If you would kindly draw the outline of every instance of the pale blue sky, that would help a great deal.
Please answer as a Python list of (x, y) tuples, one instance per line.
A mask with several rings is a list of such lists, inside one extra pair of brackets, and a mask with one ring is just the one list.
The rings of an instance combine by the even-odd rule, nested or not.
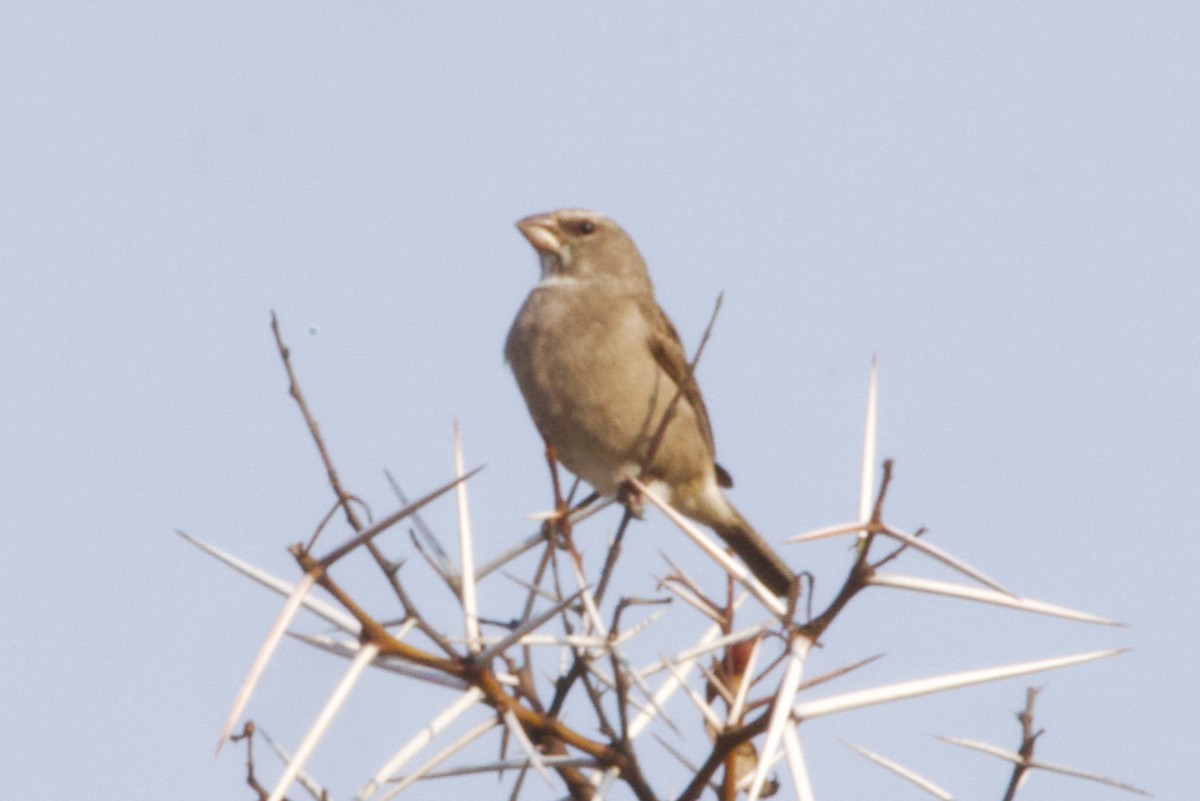
[[(49, 2), (6, 6), (0, 13), (0, 490), (5, 535), (0, 775), (11, 798), (246, 798), (238, 748), (210, 756), (221, 719), (278, 602), (200, 555), (171, 533), (179, 527), (284, 575), (295, 575), (284, 546), (305, 537), (330, 502), (321, 470), (289, 398), (266, 323), (274, 308), (347, 485), (386, 511), (385, 466), (415, 495), (449, 477), (451, 420), (461, 421), (469, 463), (490, 465), (471, 485), (475, 519), (494, 550), (531, 528), (520, 517), (547, 504), (541, 448), (499, 351), (510, 320), (537, 275), (536, 258), (511, 224), (524, 215), (565, 205), (600, 208), (622, 223), (644, 251), (665, 307), (692, 348), (720, 291), (727, 302), (700, 371), (722, 461), (738, 479), (734, 502), (772, 540), (852, 517), (866, 370), (873, 352), (881, 360), (881, 454), (899, 462), (888, 517), (961, 555), (1021, 593), (1124, 620), (1130, 630), (1092, 629), (879, 592), (862, 597), (831, 633), (818, 670), (885, 650), (889, 656), (846, 688), (1122, 644), (1134, 654), (1042, 678), (1043, 757), (1119, 776), (1169, 800), (1194, 793), (1198, 760), (1196, 447), (1200, 436), (1200, 7), (1193, 3), (506, 4)], [(948, 733), (1014, 745), (1023, 681), (818, 722), (804, 730), (818, 798), (921, 797), (836, 744), (840, 736), (905, 761), (966, 797), (998, 797), (1005, 770), (930, 739)], [(315, 769), (344, 799), (404, 736), (402, 683), (378, 678), (342, 720)], [(291, 744), (342, 665), (289, 645), (249, 712)], [(701, 560), (658, 517), (641, 526), (625, 570), (660, 573), (659, 547), (697, 567)], [(847, 554), (834, 545), (785, 551), (832, 590)], [(1053, 777), (1035, 777), (1022, 799), (1120, 797)], [(453, 509), (444, 503), (429, 518), (447, 532)], [(915, 560), (906, 571), (942, 574)]]

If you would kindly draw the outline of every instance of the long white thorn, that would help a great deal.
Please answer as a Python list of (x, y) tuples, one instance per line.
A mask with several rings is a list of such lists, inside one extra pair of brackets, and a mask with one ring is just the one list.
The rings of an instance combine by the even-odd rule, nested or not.
[[(751, 638), (767, 630), (769, 624), (764, 622), (721, 637), (709, 637), (708, 634), (695, 646), (675, 655), (675, 664), (683, 665), (720, 648)], [(649, 676), (666, 668), (666, 660), (661, 660), (643, 667), (640, 672), (642, 676)]]
[(760, 795), (784, 733), (785, 729), (792, 727), (792, 709), (803, 671), (805, 660), (813, 642), (803, 635), (793, 635), (789, 643), (789, 653), (786, 667), (775, 698), (766, 735), (753, 781), (747, 794), (747, 801), (757, 801)]
[[(467, 684), (464, 680), (433, 669), (415, 667), (410, 663), (391, 657), (384, 656), (376, 659), (373, 664), (376, 668), (408, 677), (423, 682), (459, 690), (466, 690)], [(352, 659), (359, 653), (360, 641), (336, 640), (330, 637), (292, 632), (288, 632), (289, 636), (311, 646), (347, 659)]]
[[(426, 780), (440, 778), (454, 777), (485, 773), (499, 773), (506, 770), (517, 769), (523, 770), (532, 767), (532, 762), (524, 758), (513, 758), (515, 759), (499, 760), (482, 764), (469, 764), (441, 770), (429, 770), (422, 773), (420, 778)], [(543, 756), (542, 761), (548, 767), (558, 768), (563, 767), (595, 767), (598, 763), (593, 757), (563, 756)]]
[(842, 740), (842, 743), (862, 756), (919, 787), (941, 801), (953, 801), (953, 797), (949, 792), (913, 771), (896, 762), (848, 741)]
[(484, 695), (481, 690), (472, 687), (461, 695), (419, 732), (379, 769), (374, 776), (359, 792), (355, 799), (365, 799), (380, 786), (398, 773), (408, 761), (465, 712), (473, 707)]
[[(720, 678), (708, 667), (701, 661), (697, 666), (701, 672), (711, 689), (721, 696), (728, 706), (732, 706), (735, 700), (733, 695)], [(727, 720), (733, 721), (732, 715), (727, 715)]]
[(727, 719), (727, 726), (736, 726), (740, 720), (743, 713), (751, 684), (754, 677), (757, 660), (761, 650), (762, 638), (757, 638), (754, 643), (737, 688), (737, 692), (729, 708)]
[(700, 693), (686, 683), (686, 676), (671, 663), (663, 658), (668, 670), (676, 680), (705, 719), (715, 730), (720, 731), (725, 723)]
[(1124, 626), (1121, 623), (1087, 613), (1031, 599), (1014, 596), (992, 590), (923, 578), (887, 573), (875, 573), (867, 579), (867, 584), (922, 592), (984, 603), (1081, 622), (1113, 626)]
[(1144, 796), (1152, 795), (1146, 791), (1119, 781), (1110, 777), (1083, 771), (1060, 765), (1036, 760), (1025, 761), (1019, 754), (982, 742), (960, 738), (940, 736), (937, 738), (948, 743), (976, 750), (1005, 760), (1018, 765), (1023, 764), (1033, 769), (1037, 769), (1092, 781)]
[(798, 732), (794, 726), (789, 726), (784, 729), (783, 740), (788, 767), (793, 779), (793, 786), (798, 801), (815, 801), (815, 797), (812, 789), (802, 751)]
[(618, 769), (609, 769), (599, 776), (597, 781), (593, 782), (596, 784), (596, 791), (594, 797), (595, 801), (606, 801), (608, 792), (612, 787), (619, 774)]
[[(653, 696), (654, 708), (662, 708), (678, 688), (686, 684), (686, 678), (696, 663), (699, 655), (681, 656), (678, 665), (663, 682)], [(646, 711), (638, 714), (629, 725), (628, 739), (632, 740), (639, 736), (655, 717), (653, 713)], [(715, 625), (707, 629), (696, 647), (701, 650), (719, 636), (721, 629)], [(641, 675), (648, 675), (649, 671), (642, 671)]]
[(838, 695), (799, 704), (793, 710), (796, 717), (803, 720), (885, 703), (1038, 672), (1070, 666), (1122, 654), (1127, 648), (1098, 651), (963, 672), (897, 683)]
[(878, 403), (877, 359), (873, 354), (870, 367), (860, 478), (860, 490), (858, 516), (860, 520), (868, 520), (872, 515), (875, 491), (874, 486), (875, 465), (877, 457)]
[(516, 628), (481, 652), (478, 658), (479, 663), (484, 664), (507, 649), (513, 644), (541, 626), (578, 598), (578, 592), (550, 608), (541, 614), (532, 618)]
[(624, 631), (618, 633), (614, 640), (615, 645), (624, 645), (662, 618), (666, 614), (665, 610), (659, 610), (652, 613), (642, 620), (634, 624)]
[(719, 546), (710, 538), (658, 496), (646, 485), (634, 477), (627, 478), (653, 505), (657, 507), (682, 531), (698, 545), (728, 573), (750, 590), (768, 610), (777, 615), (783, 615), (786, 611), (783, 601), (770, 592), (746, 567), (729, 556), (723, 547)]
[[(176, 531), (179, 535), (195, 546), (249, 578), (284, 598), (290, 597), (296, 587), (293, 583), (275, 576), (215, 546), (206, 543), (182, 531)], [(337, 608), (315, 597), (305, 596), (302, 606), (336, 627), (355, 637), (359, 635), (361, 628), (356, 619)]]
[(870, 525), (869, 521), (862, 521), (852, 523), (840, 524), (810, 531), (799, 534), (787, 539), (786, 543), (805, 543), (838, 536), (849, 533), (865, 532)]
[[(461, 562), (461, 591), (465, 633), (469, 650), (473, 653), (478, 652), (481, 646), (476, 593), (476, 584), (474, 564), (474, 548), (468, 502), (466, 482), (461, 480), (456, 489), (457, 509), (458, 513)], [(457, 419), (453, 425), (454, 438), (454, 457), (456, 477), (460, 479), (465, 475), (465, 470), (461, 437)]]
[(381, 797), (378, 801), (388, 801), (397, 796), (417, 781), (429, 777), (435, 768), (451, 756), (479, 738), (498, 725), (498, 720), (493, 717), (481, 722), (429, 759), (412, 774), (402, 778)]
[(374, 643), (367, 643), (362, 648), (316, 718), (292, 760), (285, 769), (267, 801), (280, 801), (297, 775), (304, 767), (364, 670), (379, 653), (379, 647)]
[(886, 525), (881, 529), (884, 534), (903, 543), (916, 550), (921, 552), (983, 584), (999, 592), (1013, 596), (1013, 594), (987, 575), (924, 539), (919, 538), (914, 535)]
[(503, 715), (503, 720), (515, 739), (525, 752), (532, 765), (545, 782), (554, 790), (555, 785), (543, 760), (540, 751), (535, 747), (512, 710), (508, 708)]
[(602, 637), (607, 637), (608, 631), (601, 615), (593, 594), (582, 571), (582, 566), (571, 557), (568, 561), (579, 588), (578, 594), (582, 602), (586, 620), (591, 624), (591, 630), (595, 632)]
[(721, 623), (721, 618), (709, 603), (697, 595), (688, 587), (676, 581), (663, 580), (658, 583), (660, 587), (671, 593), (715, 623)]
[[(327, 790), (313, 777), (305, 771), (301, 771), (297, 774), (296, 781), (311, 795), (315, 798), (321, 798), (327, 796)], [(265, 729), (257, 727), (255, 733), (261, 736), (284, 764), (290, 763), (293, 756), (278, 744), (274, 740)]]
[(244, 710), (255, 688), (291, 621), (300, 607), (306, 595), (316, 581), (316, 575), (310, 573), (303, 576), (293, 589), (259, 649), (223, 726), (217, 748), (218, 753)]

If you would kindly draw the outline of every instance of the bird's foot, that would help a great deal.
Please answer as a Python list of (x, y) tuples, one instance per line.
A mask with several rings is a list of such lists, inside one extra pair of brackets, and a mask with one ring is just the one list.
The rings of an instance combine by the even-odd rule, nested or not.
[(639, 520), (644, 519), (644, 499), (641, 492), (629, 482), (625, 481), (620, 484), (617, 495), (618, 501), (624, 505), (629, 512), (631, 516)]
[(549, 514), (543, 523), (549, 535), (553, 535), (556, 532), (560, 533), (563, 538), (570, 538), (572, 531), (571, 509), (566, 503), (560, 501), (553, 512)]

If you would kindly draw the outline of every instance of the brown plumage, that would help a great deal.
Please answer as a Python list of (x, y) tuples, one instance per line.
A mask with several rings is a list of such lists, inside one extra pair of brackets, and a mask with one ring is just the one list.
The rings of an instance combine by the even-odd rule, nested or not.
[[(511, 327), (504, 350), (539, 433), (555, 448), (561, 463), (604, 495), (613, 495), (630, 475), (665, 486), (668, 501), (681, 513), (714, 529), (767, 587), (780, 596), (788, 592), (793, 576), (787, 565), (738, 513), (720, 489), (732, 485), (728, 474), (716, 464), (711, 422), (697, 383), (689, 377), (686, 354), (676, 330), (657, 303), (643, 259), (630, 238), (616, 223), (596, 212), (568, 209), (522, 219), (517, 226), (540, 255), (543, 279), (529, 294)], [(650, 465), (643, 474), (640, 470), (648, 445), (679, 386), (684, 387)]]

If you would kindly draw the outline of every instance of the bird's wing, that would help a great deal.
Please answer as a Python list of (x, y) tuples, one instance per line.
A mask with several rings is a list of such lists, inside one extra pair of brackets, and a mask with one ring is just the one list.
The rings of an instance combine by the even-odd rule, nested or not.
[[(682, 402), (686, 402), (692, 409), (711, 456), (715, 459), (715, 447), (711, 425), (705, 404), (694, 376), (689, 376), (689, 365), (683, 345), (675, 327), (653, 298), (647, 298), (638, 302), (644, 316), (650, 325), (650, 348), (658, 365), (678, 387), (683, 386)], [(724, 469), (717, 464), (716, 468), (720, 486), (732, 486), (732, 479)]]

